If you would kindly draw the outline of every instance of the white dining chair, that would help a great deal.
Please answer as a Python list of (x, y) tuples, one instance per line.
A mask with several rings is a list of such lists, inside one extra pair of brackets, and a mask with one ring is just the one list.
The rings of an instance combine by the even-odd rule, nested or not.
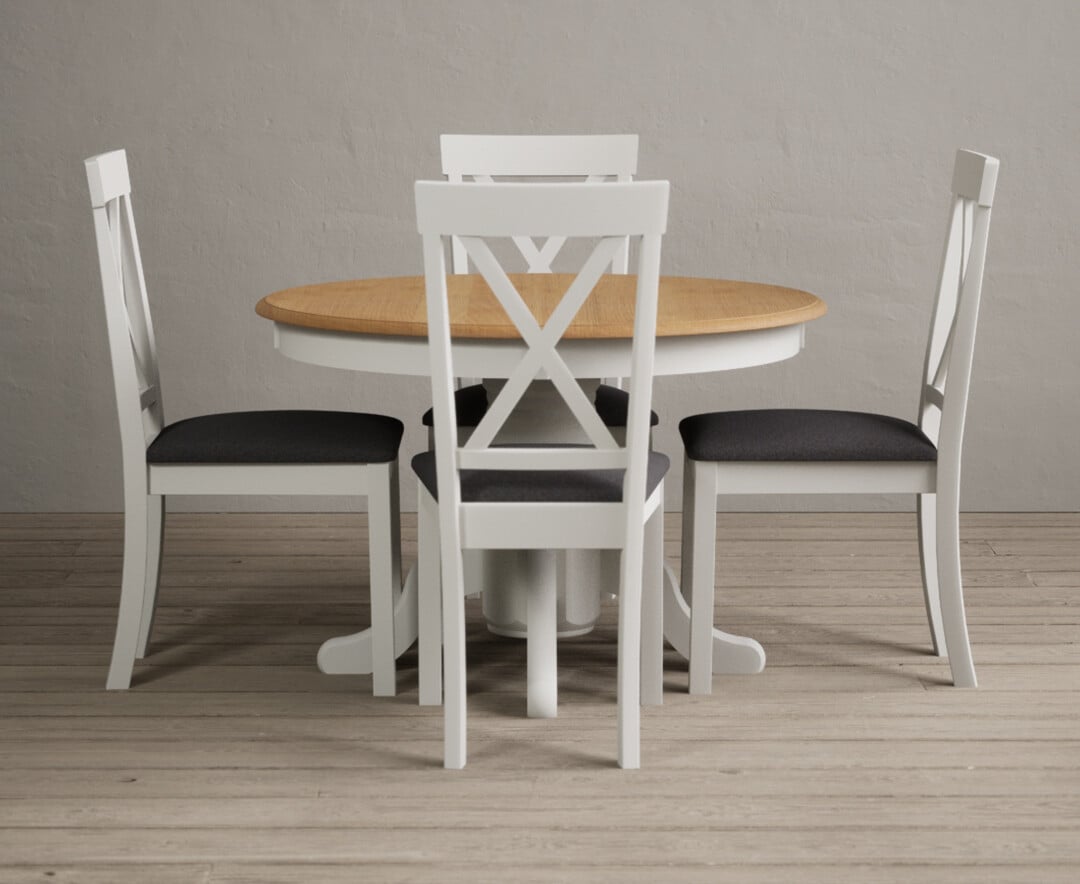
[(962, 443), (991, 212), (999, 167), (998, 159), (962, 149), (956, 154), (945, 246), (920, 389), (917, 424), (899, 418), (863, 412), (790, 409), (721, 412), (693, 415), (679, 423), (685, 450), (682, 567), (682, 584), (691, 609), (690, 693), (711, 692), (717, 495), (727, 494), (915, 493), (919, 544), (925, 605), (935, 654), (948, 657), (954, 685), (973, 688), (977, 683), (970, 647), (962, 592), (958, 521)]
[[(639, 138), (633, 134), (571, 135), (503, 135), (443, 134), (440, 138), (442, 170), (448, 181), (458, 183), (470, 181), (489, 184), (511, 179), (516, 182), (579, 179), (589, 182), (630, 182), (637, 171)], [(541, 245), (529, 236), (514, 236), (513, 243), (528, 273), (552, 273), (554, 261), (567, 241), (563, 236), (546, 237)], [(605, 379), (597, 388), (594, 399), (597, 412), (609, 428), (625, 428), (628, 400), (620, 379)], [(457, 393), (457, 414), (461, 427), (474, 427), (482, 417), (488, 405), (488, 393), (479, 381), (466, 380)], [(451, 267), (454, 274), (470, 273), (468, 254), (457, 238), (453, 238), (451, 250)], [(626, 274), (629, 266), (629, 243), (627, 239), (612, 260), (613, 272)], [(432, 424), (432, 411), (423, 414), (422, 423), (430, 428)], [(657, 425), (660, 418), (652, 411), (650, 425)]]
[[(639, 767), (640, 702), (659, 702), (662, 695), (662, 613), (663, 479), (669, 459), (649, 448), (649, 418), (654, 355), (661, 238), (667, 223), (668, 182), (517, 184), (489, 187), (443, 182), (416, 183), (417, 222), (423, 241), (436, 445), (411, 461), (419, 480), (419, 561), (421, 690), (438, 689), (440, 672), (429, 664), (442, 642), (444, 659), (445, 767), (462, 768), (466, 760), (466, 702), (463, 552), (466, 548), (551, 550), (568, 548), (621, 549), (617, 678), (618, 760), (621, 767)], [(455, 236), (519, 331), (526, 349), (479, 424), (464, 443), (458, 433), (444, 245)], [(580, 364), (565, 359), (559, 344), (569, 325), (628, 238), (639, 240), (626, 443), (620, 443), (603, 423), (579, 383)], [(492, 251), (490, 240), (515, 236), (559, 236), (600, 238), (574, 280), (543, 326), (534, 318)], [(497, 433), (538, 374), (550, 379), (591, 446), (496, 445)], [(555, 589), (553, 578), (530, 588), (528, 617), (554, 623)], [(527, 658), (535, 654), (533, 629), (528, 630)]]
[(135, 659), (145, 656), (151, 632), (160, 573), (166, 495), (267, 494), (368, 495), (374, 694), (393, 695), (396, 689), (393, 608), (401, 589), (397, 457), (404, 424), (392, 417), (354, 412), (296, 410), (218, 413), (165, 423), (156, 345), (133, 214), (126, 152), (120, 149), (85, 160), (91, 198), (120, 431), (125, 513), (123, 566), (118, 620), (106, 688), (125, 689), (130, 685)]

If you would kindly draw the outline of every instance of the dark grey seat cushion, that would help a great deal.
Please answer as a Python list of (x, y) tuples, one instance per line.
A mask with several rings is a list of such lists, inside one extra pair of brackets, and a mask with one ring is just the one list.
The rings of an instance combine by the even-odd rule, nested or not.
[(679, 427), (688, 458), (699, 461), (936, 461), (937, 449), (916, 425), (894, 417), (858, 412), (819, 410), (775, 409), (707, 413), (691, 416), (681, 421)]
[[(628, 392), (612, 386), (603, 384), (598, 387), (595, 399), (595, 406), (598, 414), (607, 427), (625, 427), (628, 413), (629, 396)], [(456, 408), (458, 427), (476, 427), (487, 411), (489, 403), (486, 389), (481, 385), (472, 385), (455, 391)], [(429, 409), (422, 415), (422, 425), (429, 427), (433, 427), (433, 410)], [(651, 425), (656, 426), (660, 421), (655, 411), (651, 413)]]
[[(489, 403), (487, 392), (482, 383), (461, 388), (455, 391), (455, 402), (458, 426), (465, 427), (476, 427), (488, 410)], [(422, 424), (427, 427), (433, 427), (433, 409), (429, 408), (422, 416)]]
[[(598, 414), (606, 427), (626, 427), (629, 404), (629, 392), (616, 387), (602, 384), (597, 389), (595, 400), (595, 406)], [(656, 411), (651, 411), (650, 426), (657, 426), (660, 421)]]
[[(619, 502), (622, 498), (623, 470), (584, 470), (564, 471), (530, 470), (464, 470), (461, 474), (463, 502)], [(412, 461), (412, 467), (427, 490), (437, 499), (438, 495), (434, 452), (429, 451), (416, 455)], [(648, 468), (647, 493), (651, 494), (663, 479), (670, 465), (669, 459), (663, 454), (650, 452)]]
[(386, 463), (396, 459), (403, 432), (403, 423), (393, 417), (362, 413), (330, 411), (289, 410), (222, 413), (189, 418), (166, 426), (147, 449), (147, 461), (155, 464), (178, 463), (226, 464), (231, 463)]

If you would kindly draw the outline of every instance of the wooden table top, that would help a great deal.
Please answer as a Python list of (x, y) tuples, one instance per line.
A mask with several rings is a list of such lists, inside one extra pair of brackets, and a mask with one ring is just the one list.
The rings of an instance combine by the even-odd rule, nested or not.
[[(278, 323), (322, 330), (411, 337), (427, 337), (424, 277), (415, 276), (345, 281), (301, 286), (280, 291), (259, 300), (256, 313)], [(688, 336), (756, 330), (794, 325), (825, 315), (827, 305), (813, 294), (794, 289), (758, 283), (687, 277), (662, 277), (660, 281), (657, 332), (658, 337)], [(456, 338), (519, 338), (519, 334), (480, 275), (448, 275), (452, 335)], [(634, 276), (608, 274), (603, 276), (564, 336), (571, 339), (632, 338)], [(574, 277), (566, 274), (510, 274), (511, 279), (541, 325), (545, 322)]]

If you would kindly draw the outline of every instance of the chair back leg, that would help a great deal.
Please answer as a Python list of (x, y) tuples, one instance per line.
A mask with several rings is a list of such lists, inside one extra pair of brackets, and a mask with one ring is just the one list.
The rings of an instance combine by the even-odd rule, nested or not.
[(441, 625), (442, 607), (437, 503), (420, 484), (418, 506), (418, 552), (417, 571), (418, 593), (418, 643), (419, 705), (441, 705), (443, 701), (443, 655)]
[(936, 525), (936, 538), (941, 614), (943, 629), (954, 686), (959, 687), (977, 687), (977, 681), (972, 658), (964, 609), (959, 542), (959, 483), (944, 482), (937, 492)]
[(441, 574), (442, 631), (444, 688), (444, 766), (448, 769), (463, 769), (467, 758), (466, 660), (464, 596), (465, 592), (460, 539), (453, 513), (439, 505), (438, 510), (438, 528)]
[(642, 592), (641, 692), (642, 705), (661, 705), (663, 701), (663, 654), (664, 650), (663, 619), (663, 596), (664, 512), (662, 502), (653, 513), (646, 525), (645, 536)]
[(643, 535), (640, 528), (636, 537), (629, 537), (621, 558), (621, 577), (618, 604), (617, 693), (617, 755), (619, 768), (640, 769), (641, 668), (641, 634)]
[(143, 489), (125, 490), (125, 523), (121, 594), (113, 651), (106, 684), (107, 690), (126, 690), (130, 685), (139, 639), (147, 581), (146, 577), (148, 514), (148, 498)]

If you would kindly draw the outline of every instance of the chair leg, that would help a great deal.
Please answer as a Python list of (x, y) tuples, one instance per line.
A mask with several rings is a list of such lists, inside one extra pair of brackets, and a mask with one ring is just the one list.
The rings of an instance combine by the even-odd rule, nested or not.
[(143, 602), (136, 656), (140, 659), (146, 656), (152, 628), (160, 579), (164, 525), (165, 495), (149, 495), (147, 499), (147, 531), (145, 585), (143, 596)]
[(691, 613), (690, 627), (689, 693), (694, 694), (710, 694), (712, 690), (713, 664), (713, 630), (715, 595), (716, 506), (717, 488), (715, 464), (685, 459), (684, 495), (689, 492), (683, 506), (683, 588), (689, 588)]
[(661, 503), (650, 517), (645, 529), (642, 598), (641, 701), (643, 705), (661, 705), (663, 701), (663, 578), (664, 511)]
[(977, 683), (968, 636), (963, 597), (959, 542), (958, 482), (943, 482), (939, 472), (939, 485), (937, 493), (936, 536), (942, 623), (954, 686), (959, 687), (976, 687)]
[(142, 488), (135, 493), (125, 493), (125, 528), (121, 595), (113, 651), (106, 684), (107, 690), (124, 690), (130, 686), (140, 631), (146, 585), (148, 507), (149, 499)]
[(419, 705), (441, 705), (443, 701), (442, 646), (441, 624), (442, 610), (440, 579), (440, 544), (436, 503), (421, 485), (419, 492), (418, 509), (418, 643)]
[(939, 591), (935, 517), (936, 517), (936, 494), (918, 494), (917, 499), (917, 515), (920, 562), (924, 594), (924, 600), (934, 653), (940, 657), (948, 657), (946, 644), (942, 628), (940, 595)]
[(621, 769), (640, 769), (641, 667), (641, 631), (643, 558), (643, 533), (639, 530), (636, 537), (628, 538), (628, 542), (622, 553), (620, 591), (618, 605), (617, 684), (617, 722), (618, 765)]
[(395, 551), (395, 544), (399, 547), (399, 534), (395, 526), (398, 514), (396, 461), (386, 464), (373, 464), (368, 467), (371, 477), (368, 493), (368, 534), (369, 538), (371, 635), (373, 688), (374, 696), (394, 696), (396, 692), (396, 665), (394, 619), (395, 596), (400, 592), (400, 553)]
[(557, 718), (557, 582), (556, 551), (531, 551), (530, 556), (538, 566), (530, 576), (527, 599), (526, 624), (527, 715), (531, 718)]
[(466, 762), (466, 665), (463, 562), (456, 525), (448, 524), (451, 515), (445, 521), (442, 517), (449, 508), (440, 506), (439, 526), (442, 580), (442, 620), (444, 667), (444, 766), (449, 769), (462, 769)]

